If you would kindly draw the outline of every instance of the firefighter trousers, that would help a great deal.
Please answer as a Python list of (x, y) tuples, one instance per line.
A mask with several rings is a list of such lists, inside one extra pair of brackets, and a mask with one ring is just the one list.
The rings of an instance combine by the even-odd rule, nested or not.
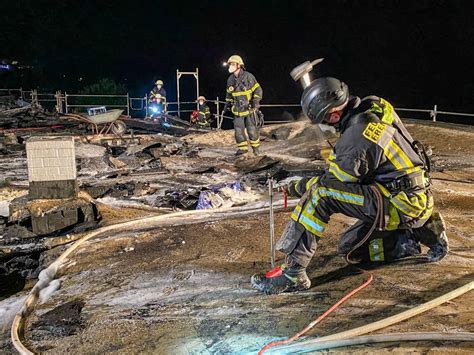
[[(287, 254), (287, 259), (290, 264), (294, 262), (304, 267), (308, 266), (317, 248), (317, 244), (323, 236), (332, 214), (340, 213), (358, 220), (355, 224), (348, 229), (340, 238), (339, 249), (340, 254), (347, 254), (367, 233), (373, 224), (376, 217), (378, 208), (375, 193), (369, 185), (351, 184), (344, 183), (329, 175), (323, 175), (307, 192), (300, 200), (283, 235), (277, 243), (277, 249)], [(388, 231), (374, 231), (366, 243), (351, 255), (354, 260), (367, 261), (387, 261), (420, 253), (419, 242), (426, 244), (422, 237), (426, 234), (422, 227), (415, 230), (399, 229)], [(389, 200), (384, 197), (383, 204), (383, 210), (384, 216), (388, 216)]]
[(247, 151), (248, 149), (246, 130), (248, 135), (249, 141), (252, 148), (258, 148), (260, 145), (259, 130), (254, 114), (250, 113), (252, 114), (245, 116), (236, 116), (234, 119), (234, 126), (236, 143), (239, 150)]

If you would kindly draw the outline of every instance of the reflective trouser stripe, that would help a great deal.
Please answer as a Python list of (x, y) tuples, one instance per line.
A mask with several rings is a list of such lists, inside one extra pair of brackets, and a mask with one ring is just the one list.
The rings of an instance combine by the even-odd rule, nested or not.
[(238, 143), (237, 144), (238, 149), (243, 150), (248, 150), (248, 145), (247, 141), (242, 142)]
[(302, 207), (298, 205), (295, 209), (291, 216), (293, 220), (300, 223), (309, 231), (317, 236), (322, 237), (323, 233), (327, 226), (327, 223), (322, 222), (322, 221), (306, 211), (302, 211)]
[(321, 197), (328, 197), (343, 202), (349, 203), (360, 206), (363, 206), (364, 200), (364, 196), (321, 186), (315, 188), (312, 192), (311, 200), (307, 201), (304, 206), (304, 210), (299, 204), (295, 209), (291, 216), (292, 219), (300, 223), (309, 231), (317, 236), (321, 237), (327, 225), (327, 223), (318, 218), (314, 215), (317, 206)]
[(384, 255), (383, 238), (378, 238), (371, 241), (370, 240), (369, 248), (370, 260), (373, 261), (383, 261), (385, 260)]
[(313, 196), (313, 204), (316, 204), (319, 199), (319, 196), (324, 197), (330, 197), (340, 201), (354, 204), (362, 206), (364, 202), (364, 196), (362, 195), (355, 194), (334, 189), (322, 187), (317, 187), (317, 196)]
[(254, 140), (250, 140), (250, 145), (253, 147), (259, 147), (260, 145), (260, 139), (258, 138), (259, 139), (252, 141)]

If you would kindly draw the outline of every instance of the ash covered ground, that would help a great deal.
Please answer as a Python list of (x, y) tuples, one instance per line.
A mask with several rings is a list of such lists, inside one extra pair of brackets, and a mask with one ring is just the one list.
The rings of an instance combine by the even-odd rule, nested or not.
[[(366, 278), (344, 262), (336, 253), (338, 235), (354, 221), (341, 215), (334, 216), (308, 272), (313, 285), (307, 292), (269, 296), (260, 295), (250, 287), (249, 279), (252, 274), (269, 268), (269, 214), (249, 214), (227, 218), (199, 219), (177, 222), (151, 229), (127, 230), (99, 237), (85, 244), (71, 258), (59, 274), (60, 286), (28, 319), (25, 335), (27, 347), (43, 353), (169, 353), (210, 354), (255, 352), (271, 340), (292, 336)], [(239, 182), (245, 187), (240, 193), (217, 194), (215, 203), (224, 206), (257, 206), (268, 200), (266, 181), (269, 175), (280, 178), (315, 174), (325, 167), (319, 150), (328, 146), (327, 137), (304, 122), (263, 128), (262, 156), (233, 157), (233, 131), (218, 131), (179, 138), (162, 135), (141, 136), (139, 141), (123, 146), (102, 145), (100, 140), (76, 138), (79, 184), (82, 192), (94, 201), (100, 218), (95, 224), (59, 231), (52, 236), (35, 236), (24, 226), (11, 227), (3, 217), (0, 245), (2, 288), (0, 307), (4, 310), (12, 309), (33, 285), (39, 272), (61, 254), (70, 243), (94, 228), (195, 206), (200, 192), (212, 185)], [(412, 260), (373, 268), (374, 282), (311, 331), (309, 337), (321, 336), (363, 325), (400, 312), (436, 297), (473, 280), (474, 162), (473, 152), (474, 130), (466, 126), (408, 120), (406, 126), (415, 138), (430, 146), (433, 152), (433, 188), (435, 202), (447, 221), (451, 252), (440, 263), (430, 264)], [(466, 294), (429, 312), (383, 330), (384, 332), (429, 331), (474, 332), (472, 294)], [(1, 212), (27, 194), (28, 181), (23, 137), (12, 138), (0, 147), (5, 154), (0, 157), (0, 172), (4, 185), (0, 190)], [(474, 344), (419, 342), (362, 346), (349, 349), (359, 353), (471, 353)], [(292, 210), (288, 209), (275, 214), (275, 230), (278, 237), (283, 230)], [(13, 352), (8, 328), (0, 336), (0, 352)], [(346, 353), (346, 348), (330, 351)]]

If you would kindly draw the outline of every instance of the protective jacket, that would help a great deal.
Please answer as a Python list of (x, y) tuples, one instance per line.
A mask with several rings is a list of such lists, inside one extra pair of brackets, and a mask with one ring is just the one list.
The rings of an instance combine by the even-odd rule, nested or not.
[(199, 103), (198, 108), (198, 116), (197, 121), (198, 119), (198, 125), (205, 126), (209, 124), (209, 120), (211, 115), (209, 106), (204, 103), (205, 104), (200, 105)]
[[(433, 200), (429, 187), (429, 161), (421, 145), (415, 141), (406, 129), (390, 103), (383, 99), (373, 96), (361, 100), (356, 97), (350, 100), (340, 121), (340, 127), (341, 135), (329, 157), (329, 165), (322, 176), (309, 179), (300, 180), (292, 187), (300, 197), (314, 184), (318, 181), (322, 182), (328, 177), (336, 179), (343, 183), (364, 185), (376, 184), (386, 198), (390, 201), (386, 226), (386, 230), (393, 230), (399, 228), (415, 228), (423, 225), (433, 212)], [(296, 220), (297, 214), (291, 217)]]
[(250, 107), (257, 107), (262, 97), (263, 91), (253, 74), (250, 73), (241, 68), (237, 77), (233, 74), (230, 75), (227, 81), (226, 102), (231, 105), (231, 110), (234, 115), (240, 117), (250, 115)]
[(166, 102), (166, 91), (162, 86), (159, 90), (156, 86), (150, 91), (150, 98), (155, 98), (158, 94), (161, 95), (163, 102)]

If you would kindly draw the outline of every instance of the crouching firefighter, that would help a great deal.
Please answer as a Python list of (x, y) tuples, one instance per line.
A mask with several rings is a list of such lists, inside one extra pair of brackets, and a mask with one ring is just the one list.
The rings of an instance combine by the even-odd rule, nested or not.
[(306, 271), (333, 213), (340, 213), (359, 220), (344, 232), (339, 241), (339, 252), (350, 262), (385, 262), (421, 253), (420, 243), (430, 248), (425, 258), (432, 262), (441, 260), (448, 253), (448, 243), (443, 219), (438, 212), (433, 212), (433, 197), (430, 191), (429, 161), (421, 144), (413, 139), (404, 126), (391, 104), (383, 99), (373, 96), (362, 99), (349, 96), (348, 86), (337, 78), (325, 77), (314, 80), (305, 88), (301, 102), (304, 113), (315, 123), (323, 123), (334, 126), (341, 134), (329, 157), (329, 165), (321, 176), (301, 180), (287, 187), (291, 195), (302, 196), (282, 236), (276, 245), (276, 249), (286, 254), (286, 259), (283, 265), (267, 273), (253, 275), (250, 282), (257, 289), (267, 294), (274, 294), (308, 289), (311, 283)]
[(248, 145), (246, 131), (249, 137), (249, 142), (255, 155), (259, 154), (260, 139), (259, 132), (259, 121), (261, 116), (258, 111), (263, 94), (263, 90), (253, 74), (245, 70), (243, 59), (237, 55), (233, 55), (227, 60), (228, 70), (230, 75), (227, 81), (226, 98), (226, 103), (224, 107), (223, 113), (230, 109), (234, 116), (234, 126), (237, 149), (236, 156), (244, 154), (248, 151)]

